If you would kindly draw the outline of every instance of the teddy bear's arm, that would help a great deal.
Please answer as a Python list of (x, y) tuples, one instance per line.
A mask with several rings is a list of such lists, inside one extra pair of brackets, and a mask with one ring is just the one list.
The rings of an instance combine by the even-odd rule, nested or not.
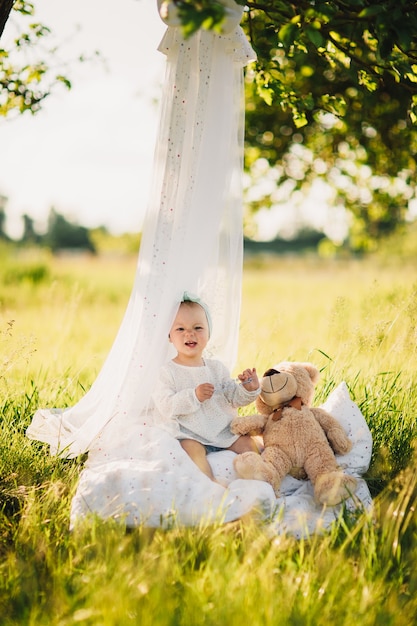
[(315, 418), (319, 423), (325, 433), (328, 440), (334, 452), (341, 455), (345, 454), (351, 450), (352, 444), (340, 423), (331, 415), (323, 409), (319, 408), (312, 408), (311, 410)]
[(239, 416), (234, 418), (231, 423), (231, 431), (235, 434), (243, 435), (247, 434), (256, 435), (262, 434), (265, 424), (267, 417), (257, 414), (253, 415), (245, 416)]

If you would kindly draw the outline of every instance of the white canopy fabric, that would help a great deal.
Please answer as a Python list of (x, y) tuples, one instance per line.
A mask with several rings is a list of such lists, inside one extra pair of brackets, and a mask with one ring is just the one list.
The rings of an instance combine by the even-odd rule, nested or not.
[[(239, 24), (243, 8), (230, 0), (224, 0), (228, 15), (223, 34), (201, 30), (185, 41), (182, 37), (173, 2), (157, 2), (163, 18), (170, 24), (159, 48), (167, 57), (166, 78), (161, 99), (160, 126), (155, 151), (152, 190), (144, 226), (135, 282), (123, 321), (112, 348), (96, 381), (77, 405), (64, 409), (38, 409), (27, 431), (27, 437), (48, 443), (52, 453), (71, 458), (88, 451), (88, 458), (72, 503), (71, 524), (91, 513), (121, 519), (129, 525), (197, 524), (216, 520), (229, 521), (256, 509), (263, 518), (278, 520), (276, 513), (280, 510), (279, 525), (298, 533), (299, 523), (298, 509), (313, 520), (309, 527), (315, 529), (323, 513), (314, 503), (308, 481), (295, 485), (292, 478), (283, 487), (284, 500), (276, 498), (269, 484), (258, 481), (238, 480), (233, 469), (233, 453), (225, 451), (210, 456), (217, 475), (228, 487), (214, 483), (198, 470), (169, 431), (168, 425), (156, 421), (152, 409), (151, 394), (160, 366), (171, 357), (168, 333), (183, 293), (189, 291), (199, 295), (209, 306), (213, 324), (209, 355), (220, 359), (232, 369), (236, 356), (240, 314), (243, 236), (242, 228), (243, 86), (243, 66), (256, 57)], [(371, 497), (362, 480), (359, 501), (368, 507)], [(369, 431), (359, 412), (360, 426), (369, 443)], [(295, 489), (298, 494), (293, 506), (288, 499)], [(361, 475), (353, 463), (346, 470)], [(331, 521), (338, 512), (336, 508), (329, 513)]]
[(202, 30), (185, 42), (179, 28), (169, 27), (159, 49), (167, 56), (166, 78), (161, 100), (161, 118), (155, 153), (151, 196), (144, 224), (136, 277), (129, 303), (117, 337), (98, 377), (88, 392), (75, 407), (64, 409), (41, 409), (36, 412), (26, 436), (51, 444), (51, 453), (74, 457), (88, 450), (95, 438), (110, 420), (123, 422), (122, 431), (137, 414), (147, 415), (148, 424), (153, 422), (148, 410), (153, 383), (160, 367), (170, 356), (169, 330), (184, 291), (197, 294), (208, 304), (213, 322), (213, 330), (210, 341), (210, 353), (232, 367), (236, 357), (240, 314), (243, 240), (242, 227), (242, 192), (241, 187), (243, 140), (243, 66), (255, 56), (240, 26), (236, 26), (229, 35), (221, 35)]

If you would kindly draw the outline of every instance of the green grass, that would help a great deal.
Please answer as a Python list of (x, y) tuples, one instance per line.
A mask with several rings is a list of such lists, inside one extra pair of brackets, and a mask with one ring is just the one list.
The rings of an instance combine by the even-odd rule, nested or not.
[(314, 259), (280, 259), (246, 264), (238, 368), (255, 365), (260, 372), (282, 359), (311, 360), (323, 371), (315, 402), (320, 403), (341, 380), (346, 380), (374, 435), (374, 453), (367, 479), (376, 501), (374, 514), (343, 515), (329, 533), (301, 541), (271, 534), (268, 524), (251, 517), (228, 525), (153, 530), (142, 527), (127, 532), (120, 524), (91, 519), (69, 532), (69, 509), (82, 463), (51, 458), (45, 445), (25, 439), (24, 432), (36, 407), (72, 405), (95, 378), (117, 332), (133, 282), (136, 261), (96, 259), (82, 262), (32, 257), (13, 259), (6, 257), (0, 263), (0, 503), (0, 625), (86, 626), (236, 625), (246, 622), (255, 626), (345, 624), (408, 626), (417, 621), (416, 522), (417, 476), (414, 449), (416, 430), (417, 270), (411, 265), (396, 266), (366, 261), (325, 262)]

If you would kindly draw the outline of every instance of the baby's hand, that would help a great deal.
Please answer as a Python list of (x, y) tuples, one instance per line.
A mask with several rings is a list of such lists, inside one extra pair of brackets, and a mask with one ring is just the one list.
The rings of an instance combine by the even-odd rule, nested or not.
[(204, 402), (205, 400), (209, 399), (213, 396), (214, 390), (214, 386), (210, 383), (205, 383), (198, 385), (195, 389), (195, 393), (197, 397), (197, 398), (200, 402)]
[(256, 391), (259, 387), (259, 380), (255, 368), (248, 368), (238, 375), (238, 378), (243, 386), (249, 391)]

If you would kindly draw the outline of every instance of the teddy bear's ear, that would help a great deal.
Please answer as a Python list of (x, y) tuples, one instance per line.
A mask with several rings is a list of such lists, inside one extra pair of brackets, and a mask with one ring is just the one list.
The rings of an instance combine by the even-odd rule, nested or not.
[(314, 385), (317, 383), (320, 377), (320, 373), (318, 369), (312, 364), (307, 362), (305, 363), (300, 363), (300, 365), (306, 369)]

